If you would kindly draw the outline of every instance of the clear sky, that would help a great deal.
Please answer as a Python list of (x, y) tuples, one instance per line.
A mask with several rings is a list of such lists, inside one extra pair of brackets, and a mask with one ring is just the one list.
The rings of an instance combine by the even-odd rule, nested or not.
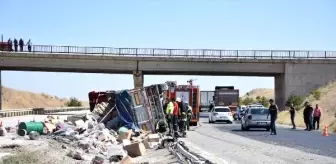
[[(149, 0), (125, 0), (121, 1), (111, 0), (101, 0), (97, 1), (87, 0), (59, 0), (55, 1), (35, 0), (31, 1), (23, 0), (0, 0), (0, 12), (1, 16), (0, 31), (6, 40), (10, 37), (32, 39), (33, 44), (59, 45), (98, 46), (129, 47), (158, 48), (207, 48), (230, 49), (271, 49), (292, 50), (296, 49), (307, 50), (335, 50), (336, 30), (336, 0), (330, 0), (262, 0), (163, 0), (159, 1)], [(75, 96), (86, 101), (88, 91), (95, 90), (125, 89), (133, 87), (132, 75), (95, 74), (55, 73), (31, 72), (2, 72), (2, 84), (8, 87), (31, 91), (48, 93), (62, 97)], [(213, 90), (215, 85), (233, 85), (241, 90), (242, 94), (254, 88), (274, 88), (274, 77), (224, 77), (194, 76), (145, 76), (145, 85), (163, 82), (167, 80), (176, 80), (180, 83), (184, 83), (191, 78), (197, 78), (196, 83), (204, 90)]]

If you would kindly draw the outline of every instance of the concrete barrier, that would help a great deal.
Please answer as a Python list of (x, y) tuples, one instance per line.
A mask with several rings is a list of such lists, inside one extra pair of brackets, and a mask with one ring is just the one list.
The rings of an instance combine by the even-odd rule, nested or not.
[(32, 108), (18, 109), (12, 110), (0, 111), (0, 118), (7, 117), (21, 116), (30, 115), (40, 115), (54, 113), (61, 112), (78, 111), (85, 110), (89, 110), (89, 107), (50, 107), (46, 108)]

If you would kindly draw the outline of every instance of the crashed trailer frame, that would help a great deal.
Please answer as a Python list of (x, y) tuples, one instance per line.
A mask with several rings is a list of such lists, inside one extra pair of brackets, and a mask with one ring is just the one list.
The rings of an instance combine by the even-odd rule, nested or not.
[(157, 123), (161, 120), (165, 120), (165, 116), (161, 99), (162, 99), (163, 93), (166, 89), (166, 87), (162, 84), (156, 84), (158, 85), (153, 85), (138, 89), (129, 90), (128, 92), (132, 98), (132, 103), (134, 111), (134, 114), (136, 118), (135, 122), (137, 123), (139, 128), (143, 130), (155, 132)]

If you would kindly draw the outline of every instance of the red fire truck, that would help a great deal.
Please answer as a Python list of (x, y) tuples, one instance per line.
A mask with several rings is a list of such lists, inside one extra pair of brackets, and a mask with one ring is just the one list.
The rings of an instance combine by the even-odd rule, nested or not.
[(186, 81), (190, 84), (188, 85), (176, 85), (178, 84), (174, 81), (168, 81), (166, 82), (168, 86), (168, 91), (166, 95), (166, 97), (170, 99), (173, 98), (178, 98), (178, 97), (184, 102), (188, 102), (188, 103), (192, 108), (193, 115), (191, 119), (190, 124), (192, 126), (197, 126), (197, 122), (199, 121), (199, 117), (200, 99), (200, 90), (199, 86), (194, 86), (193, 84), (193, 80), (188, 80), (190, 81)]

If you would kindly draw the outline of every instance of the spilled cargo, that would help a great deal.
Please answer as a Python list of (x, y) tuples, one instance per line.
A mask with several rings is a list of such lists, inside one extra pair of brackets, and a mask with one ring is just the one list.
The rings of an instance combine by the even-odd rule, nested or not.
[(154, 133), (156, 132), (155, 128), (157, 124), (160, 120), (165, 120), (165, 116), (162, 105), (163, 94), (167, 89), (167, 84), (158, 84), (145, 87), (141, 89), (137, 89), (118, 91), (113, 91), (97, 92), (93, 91), (88, 94), (90, 105), (90, 109), (93, 114), (97, 116), (98, 122), (105, 124), (107, 128), (116, 130), (120, 127), (126, 127), (136, 132), (140, 130), (140, 129)]

